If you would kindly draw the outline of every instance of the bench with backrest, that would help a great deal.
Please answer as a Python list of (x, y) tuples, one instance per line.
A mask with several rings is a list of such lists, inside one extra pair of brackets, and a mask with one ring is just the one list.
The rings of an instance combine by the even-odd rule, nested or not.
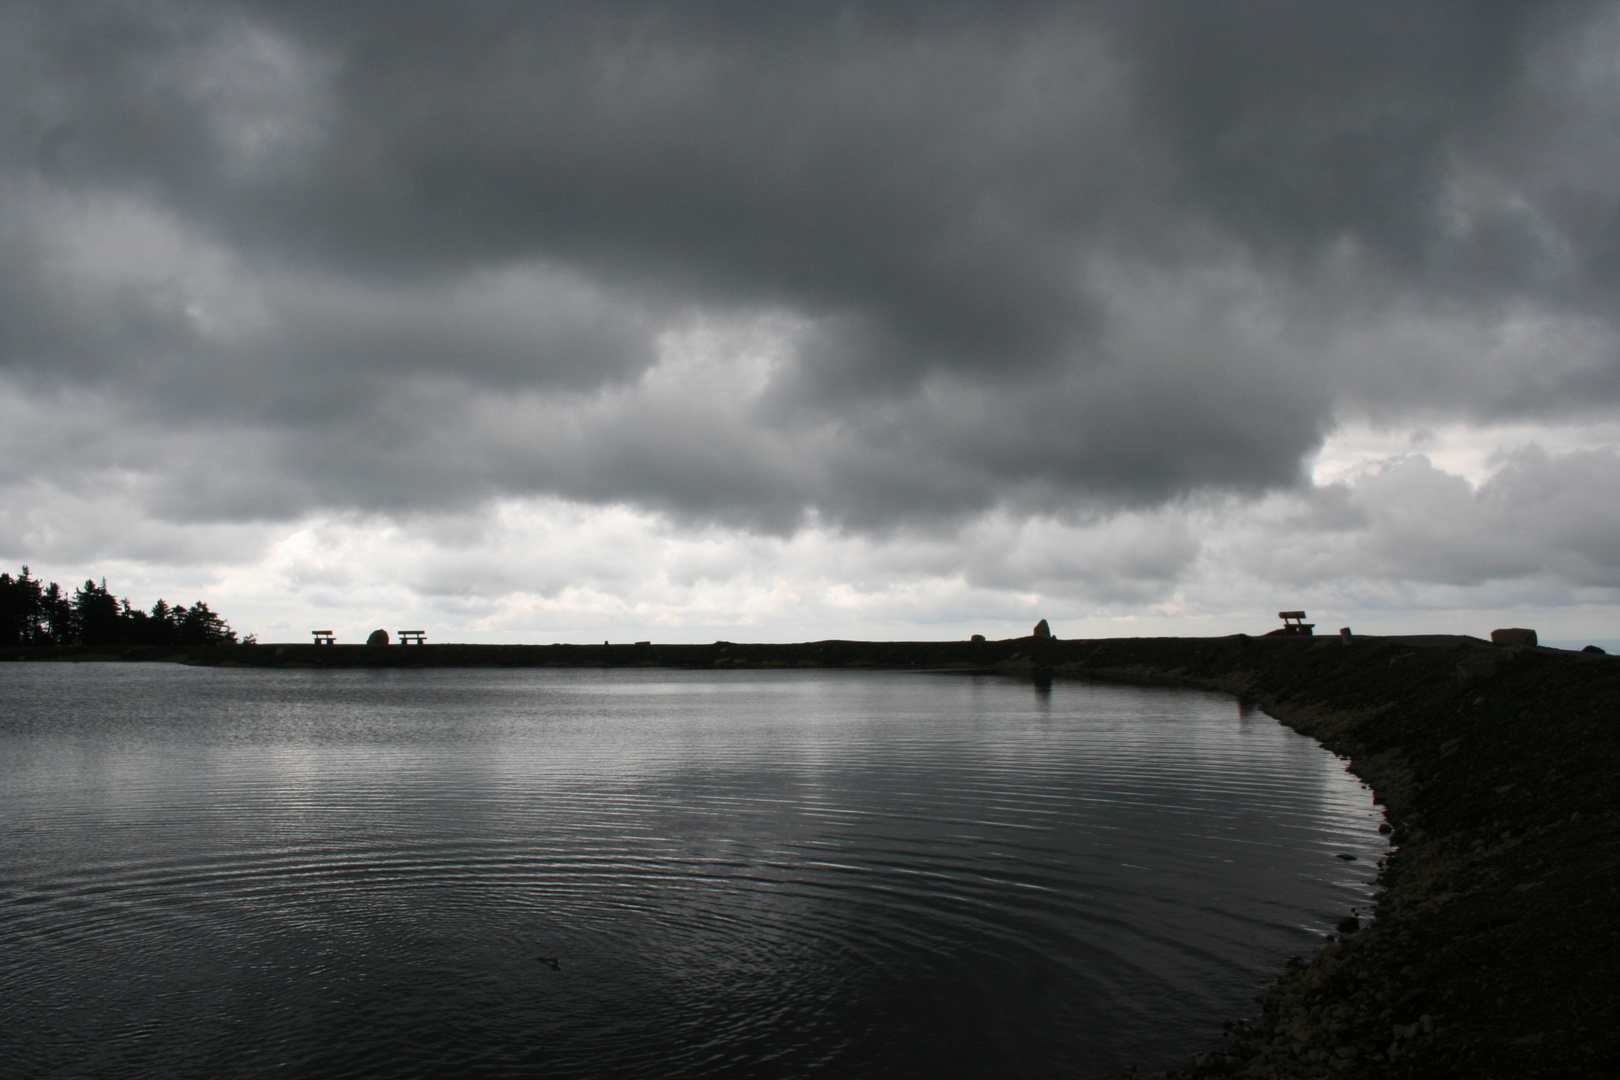
[(315, 645), (335, 645), (335, 632), (328, 630), (311, 630)]
[(401, 645), (408, 645), (410, 644), (425, 645), (425, 631), (417, 630), (401, 630), (397, 632), (397, 636)]
[(1306, 616), (1306, 611), (1282, 611), (1277, 614), (1284, 622), (1282, 633), (1292, 635), (1299, 635), (1312, 636), (1315, 624), (1304, 623), (1303, 620)]

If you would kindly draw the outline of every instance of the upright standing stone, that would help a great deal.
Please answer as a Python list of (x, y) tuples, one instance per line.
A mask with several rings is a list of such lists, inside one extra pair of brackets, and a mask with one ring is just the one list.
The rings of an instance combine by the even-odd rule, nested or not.
[(377, 646), (388, 645), (390, 642), (390, 637), (388, 633), (385, 629), (377, 629), (370, 634), (367, 639), (366, 644), (372, 646)]
[(1043, 617), (1035, 626), (1031, 636), (1037, 639), (1050, 639), (1052, 636), (1048, 622)]

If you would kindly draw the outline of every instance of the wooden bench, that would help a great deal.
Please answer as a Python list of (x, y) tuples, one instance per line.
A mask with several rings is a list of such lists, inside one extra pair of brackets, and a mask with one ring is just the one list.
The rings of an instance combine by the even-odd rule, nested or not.
[(397, 636), (401, 645), (417, 644), (418, 645), (425, 645), (425, 631), (417, 630), (401, 630), (397, 632)]
[(1308, 624), (1303, 622), (1307, 612), (1302, 611), (1283, 611), (1278, 613), (1278, 617), (1284, 621), (1283, 634), (1313, 636), (1314, 624)]
[(328, 630), (311, 630), (315, 645), (335, 645), (335, 632)]

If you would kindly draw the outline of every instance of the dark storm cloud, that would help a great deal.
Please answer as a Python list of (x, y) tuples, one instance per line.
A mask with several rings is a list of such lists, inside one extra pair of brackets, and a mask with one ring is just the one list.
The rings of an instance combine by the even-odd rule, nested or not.
[(1175, 148), (1180, 169), (1175, 194), (1205, 209), (1253, 242), (1300, 248), (1351, 236), (1406, 264), (1421, 264), (1432, 228), (1433, 206), (1447, 179), (1449, 144), (1471, 140), (1490, 128), (1522, 68), (1529, 7), (1485, 4), (1275, 4), (1189, 5), (1176, 11), (1139, 12), (1124, 29), (1142, 63), (1140, 85), (1150, 122)]
[[(1492, 417), (1611, 406), (1620, 392), (1613, 309), (1617, 238), (1612, 73), (1592, 64), (1590, 42), (1617, 41), (1615, 9), (1600, 5), (144, 4), (10, 5), (5, 21), (0, 363), (18, 374), (99, 388), (139, 425), (241, 429), (264, 453), (212, 484), (170, 483), (165, 514), (288, 515), (303, 505), (403, 509), (540, 490), (593, 501), (625, 499), (683, 515), (786, 530), (808, 513), (862, 527), (972, 513), (999, 502), (1035, 512), (1089, 501), (1146, 503), (1205, 488), (1250, 491), (1298, 482), (1300, 462), (1345, 410), (1386, 417), (1417, 406)], [(667, 377), (670, 351), (707, 326), (722, 363)], [(742, 386), (753, 353), (777, 356), (755, 386)]]

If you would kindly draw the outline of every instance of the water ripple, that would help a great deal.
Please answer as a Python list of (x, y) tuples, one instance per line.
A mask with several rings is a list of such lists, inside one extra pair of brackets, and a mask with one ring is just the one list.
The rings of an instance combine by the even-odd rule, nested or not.
[(861, 1076), (1107, 1076), (1131, 1062), (1162, 1068), (1239, 1012), (1284, 956), (1304, 949), (1352, 904), (1364, 903), (1381, 845), (1367, 792), (1320, 748), (1214, 694), (1059, 684), (1048, 693), (999, 679), (864, 673), (286, 672), (17, 665), (0, 688), (0, 1057), (27, 1076), (794, 1076), (822, 1070)]

